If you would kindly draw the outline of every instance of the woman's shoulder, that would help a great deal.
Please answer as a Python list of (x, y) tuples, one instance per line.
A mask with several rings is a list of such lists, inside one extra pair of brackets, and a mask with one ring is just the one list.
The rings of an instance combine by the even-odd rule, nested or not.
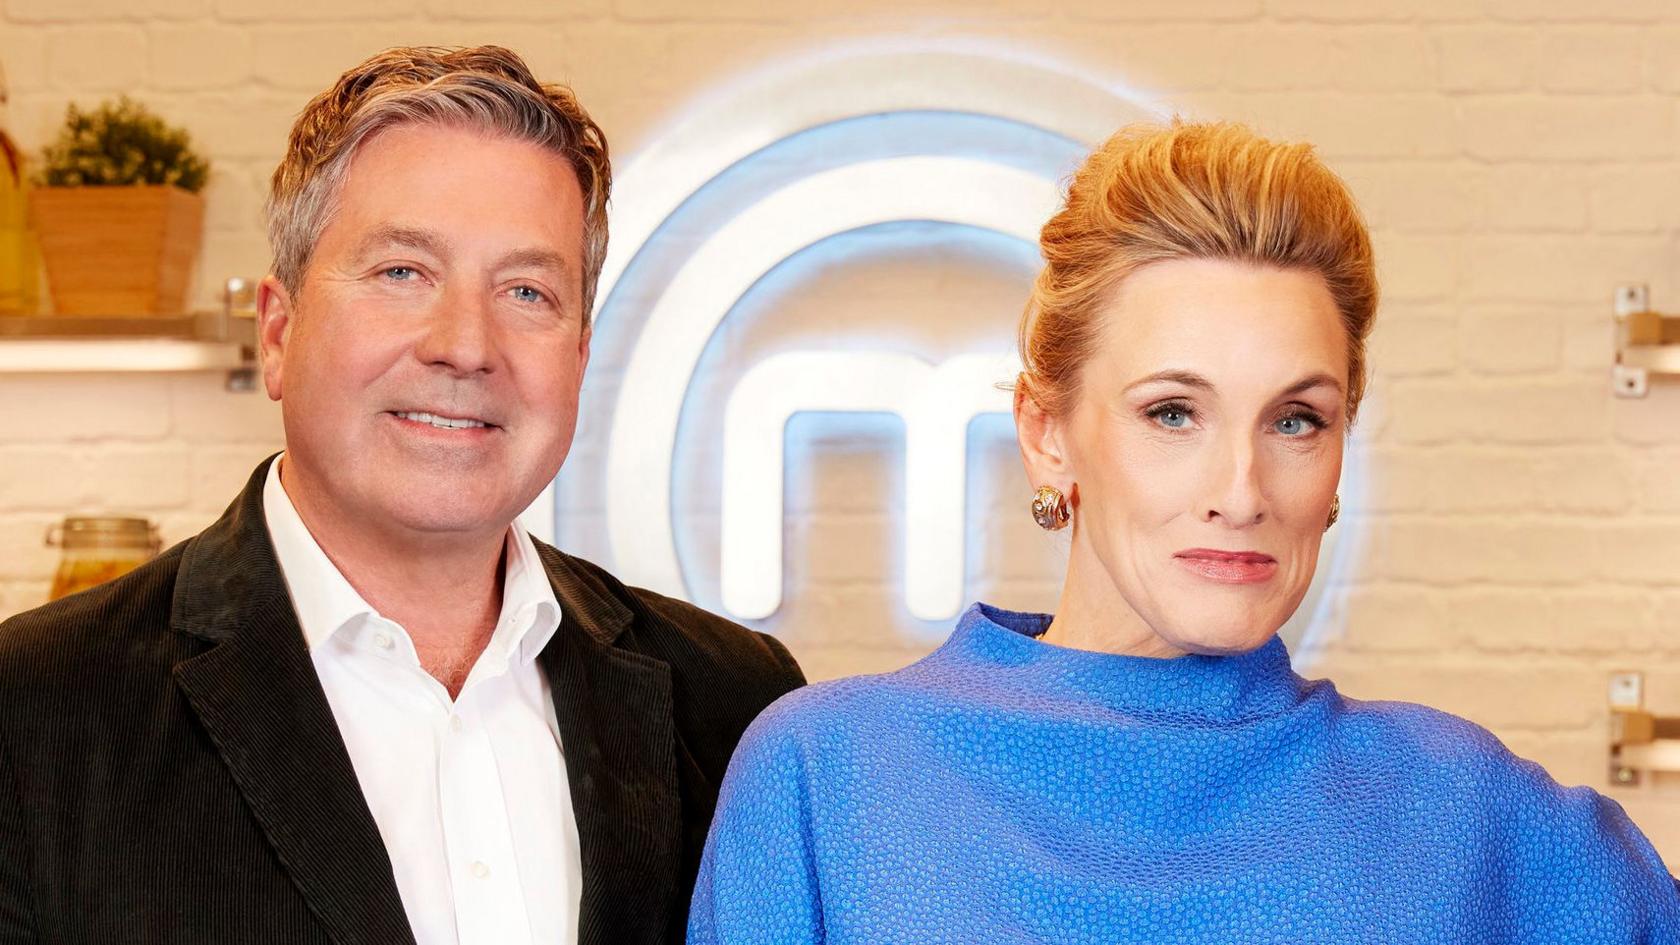
[(1423, 705), (1390, 701), (1365, 701), (1344, 697), (1333, 732), (1346, 754), (1392, 773), (1397, 783), (1410, 785), (1419, 795), (1447, 801), (1455, 814), (1484, 823), (1498, 840), (1545, 858), (1572, 849), (1578, 856), (1610, 863), (1648, 866), (1667, 879), (1654, 849), (1617, 802), (1590, 787), (1560, 784), (1542, 765), (1515, 754), (1497, 735), (1472, 721)]

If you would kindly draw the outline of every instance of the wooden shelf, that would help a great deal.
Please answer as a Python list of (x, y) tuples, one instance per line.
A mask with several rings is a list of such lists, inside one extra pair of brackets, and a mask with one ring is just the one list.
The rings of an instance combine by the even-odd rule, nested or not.
[(226, 319), (220, 312), (160, 318), (44, 318), (0, 316), (0, 373), (130, 373), (236, 371), (252, 367), (251, 322), (246, 319)]

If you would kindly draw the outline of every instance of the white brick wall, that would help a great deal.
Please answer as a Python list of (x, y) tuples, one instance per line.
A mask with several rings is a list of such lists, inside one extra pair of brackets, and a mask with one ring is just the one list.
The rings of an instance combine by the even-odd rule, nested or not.
[[(265, 268), (260, 199), (294, 113), (344, 68), (386, 44), (497, 42), (522, 50), (542, 75), (573, 82), (626, 157), (699, 95), (761, 64), (851, 40), (924, 38), (1028, 50), (1137, 90), (1188, 114), (1246, 119), (1268, 132), (1312, 139), (1353, 184), (1374, 223), (1386, 294), (1371, 357), (1376, 376), (1357, 441), (1370, 469), (1365, 500), (1348, 518), (1364, 535), (1356, 566), (1333, 598), (1337, 639), (1309, 657), (1354, 695), (1422, 700), (1484, 723), (1564, 780), (1605, 788), (1605, 674), (1619, 668), (1645, 668), (1653, 707), (1680, 715), (1680, 384), (1659, 384), (1647, 400), (1612, 400), (1607, 391), (1610, 289), (1620, 281), (1650, 282), (1658, 306), (1680, 310), (1680, 9), (1672, 0), (1379, 0), (1087, 0), (1047, 6), (1038, 0), (814, 0), (796, 5), (768, 0), (474, 0), (0, 0), (0, 55), (14, 87), (9, 128), (28, 147), (46, 140), (65, 106), (128, 90), (189, 127), (215, 160), (198, 299), (207, 305), (220, 278)], [(0, 616), (42, 600), (56, 556), (39, 544), (44, 529), (66, 511), (133, 510), (158, 518), (171, 542), (202, 528), (282, 438), (277, 410), (259, 395), (225, 393), (219, 377), (0, 377)], [(893, 565), (896, 531), (878, 498), (896, 488), (896, 446), (829, 445), (789, 484), (788, 575), (802, 583), (773, 622), (815, 676), (889, 669), (928, 649), (946, 629), (905, 620)], [(974, 500), (991, 532), (972, 563), (972, 593), (1016, 605), (1049, 606), (1061, 547), (1030, 524), (1008, 445), (987, 451)], [(878, 265), (868, 298), (887, 308), (925, 297), (948, 316), (1008, 324), (1019, 307), (1022, 278), (974, 294), (959, 277), (924, 280)], [(1680, 865), (1680, 782), (1661, 778), (1638, 789), (1611, 791)], [(787, 306), (809, 325), (855, 315), (857, 281), (818, 281)], [(691, 534), (716, 539), (716, 496), (697, 486), (683, 515)], [(581, 509), (571, 523), (583, 551), (598, 554), (599, 514)], [(600, 434), (585, 432), (573, 462), (599, 463)], [(744, 368), (751, 344), (733, 342), (719, 363)], [(697, 565), (715, 583), (715, 550)]]

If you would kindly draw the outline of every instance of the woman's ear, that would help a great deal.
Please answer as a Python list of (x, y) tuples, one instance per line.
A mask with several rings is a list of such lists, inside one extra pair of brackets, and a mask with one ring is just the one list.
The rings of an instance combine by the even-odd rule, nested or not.
[(1013, 412), (1017, 430), (1017, 438), (1029, 484), (1034, 490), (1046, 486), (1054, 487), (1065, 495), (1070, 494), (1075, 477), (1068, 457), (1063, 447), (1065, 436), (1064, 421), (1046, 412), (1031, 394), (1028, 380), (1024, 374), (1016, 380)]

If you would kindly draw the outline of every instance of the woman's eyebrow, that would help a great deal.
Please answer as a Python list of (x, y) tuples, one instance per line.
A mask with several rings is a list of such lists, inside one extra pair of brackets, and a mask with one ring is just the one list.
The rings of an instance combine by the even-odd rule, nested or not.
[(1342, 383), (1330, 374), (1318, 373), (1302, 379), (1281, 392), (1280, 396), (1291, 396), (1302, 393), (1315, 388), (1329, 386), (1339, 393), (1343, 391)]
[(1123, 392), (1129, 392), (1138, 387), (1153, 383), (1166, 382), (1172, 382), (1203, 390), (1213, 390), (1214, 386), (1212, 382), (1203, 376), (1194, 372), (1182, 370), (1166, 370), (1149, 375), (1134, 382), (1126, 387)]

